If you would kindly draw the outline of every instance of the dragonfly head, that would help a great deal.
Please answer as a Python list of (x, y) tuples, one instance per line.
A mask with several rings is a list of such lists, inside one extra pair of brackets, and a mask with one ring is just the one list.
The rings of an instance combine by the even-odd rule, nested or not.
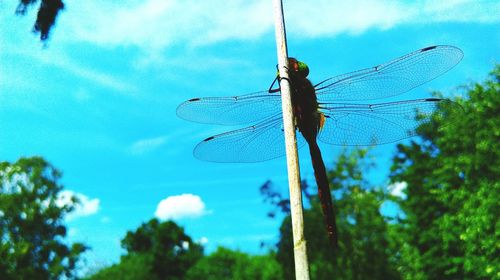
[(303, 62), (296, 60), (298, 59), (293, 58), (289, 58), (288, 60), (289, 68), (290, 66), (290, 71), (292, 71), (296, 74), (300, 75), (301, 77), (305, 78), (307, 77), (309, 73), (309, 69), (307, 65)]

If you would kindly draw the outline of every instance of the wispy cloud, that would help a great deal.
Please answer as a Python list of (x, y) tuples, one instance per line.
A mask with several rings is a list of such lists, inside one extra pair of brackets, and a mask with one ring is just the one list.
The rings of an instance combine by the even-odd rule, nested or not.
[(111, 218), (107, 216), (102, 216), (104, 217), (101, 217), (100, 221), (102, 224), (106, 224), (110, 223), (111, 219)]
[[(145, 50), (160, 50), (173, 45), (204, 45), (226, 40), (251, 40), (273, 31), (273, 22), (272, 5), (268, 0), (248, 1), (229, 1), (220, 6), (210, 1), (172, 1), (156, 0), (140, 1), (130, 0), (117, 2), (107, 2), (79, 1), (68, 5), (68, 14), (62, 15), (68, 18), (75, 15), (67, 24), (71, 26), (68, 30), (75, 39), (107, 46), (136, 46)], [(373, 29), (388, 29), (405, 24), (423, 24), (443, 22), (462, 22), (495, 23), (500, 22), (500, 1), (458, 0), (434, 1), (407, 1), (403, 2), (384, 0), (331, 1), (323, 0), (312, 3), (305, 1), (287, 1), (285, 5), (286, 17), (289, 21), (289, 31), (298, 36), (306, 37), (333, 36), (344, 33), (357, 34)], [(92, 17), (81, 17), (76, 14), (92, 14)]]
[(429, 0), (425, 1), (391, 1), (369, 0), (358, 0), (354, 1), (321, 1), (312, 6), (309, 2), (301, 1), (290, 5), (288, 17), (294, 19), (291, 30), (309, 37), (327, 36), (335, 36), (343, 33), (354, 34), (360, 34), (372, 29), (385, 30), (401, 25), (415, 25), (445, 22), (465, 22), (488, 23), (500, 22), (498, 15), (500, 11), (500, 3), (495, 1), (454, 0), (436, 1)]
[(135, 85), (127, 83), (124, 79), (118, 78), (108, 73), (103, 72), (98, 70), (85, 67), (72, 60), (72, 59), (62, 53), (58, 54), (57, 57), (49, 56), (44, 56), (42, 53), (38, 52), (33, 54), (33, 58), (45, 64), (60, 68), (78, 77), (89, 81), (93, 83), (112, 90), (124, 93), (128, 93), (135, 92), (137, 89)]
[(82, 40), (104, 45), (138, 46), (144, 49), (161, 49), (167, 46), (178, 44), (207, 44), (227, 39), (246, 39), (258, 37), (272, 26), (272, 10), (268, 1), (238, 1), (220, 2), (225, 5), (216, 5), (209, 1), (179, 1), (150, 0), (146, 1), (95, 2), (89, 1), (74, 2), (72, 6), (68, 6), (68, 10), (74, 10), (81, 14), (93, 14), (89, 18), (77, 17), (66, 24), (71, 24), (71, 34)]
[(130, 146), (129, 150), (131, 154), (138, 155), (144, 154), (148, 152), (150, 152), (159, 148), (165, 144), (167, 142), (168, 138), (167, 136), (162, 136), (158, 137), (145, 139), (142, 139), (135, 142)]
[(199, 196), (191, 194), (180, 194), (182, 195), (170, 196), (160, 201), (155, 212), (155, 216), (161, 220), (176, 219), (199, 217), (208, 213), (205, 207), (205, 204)]
[[(32, 59), (37, 63), (44, 65), (48, 68), (47, 71), (53, 71), (53, 68), (57, 68), (73, 75), (76, 77), (107, 89), (124, 94), (130, 95), (137, 92), (137, 86), (129, 82), (125, 79), (114, 75), (109, 72), (104, 71), (82, 65), (69, 56), (66, 51), (55, 47), (44, 52), (39, 51), (37, 48), (19, 48), (16, 44), (5, 43), (2, 50), (12, 56), (16, 56), (25, 58), (28, 57)], [(10, 71), (9, 66), (7, 66), (0, 79), (0, 85), (30, 86), (36, 90), (39, 81), (33, 81), (28, 77), (21, 75), (15, 71)]]

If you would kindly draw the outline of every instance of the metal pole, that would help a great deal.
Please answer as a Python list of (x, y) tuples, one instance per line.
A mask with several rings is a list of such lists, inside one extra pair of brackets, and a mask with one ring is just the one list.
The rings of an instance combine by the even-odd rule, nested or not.
[(295, 127), (293, 119), (293, 110), (292, 106), (290, 85), (288, 77), (288, 59), (282, 2), (281, 0), (274, 0), (275, 30), (277, 49), (279, 73), (281, 80), (280, 84), (282, 99), (282, 106), (284, 126), (287, 163), (290, 197), (291, 216), (292, 224), (294, 251), (295, 271), (296, 279), (305, 280), (309, 280), (309, 271), (304, 233), (303, 212), (300, 182), (300, 175), (296, 142)]

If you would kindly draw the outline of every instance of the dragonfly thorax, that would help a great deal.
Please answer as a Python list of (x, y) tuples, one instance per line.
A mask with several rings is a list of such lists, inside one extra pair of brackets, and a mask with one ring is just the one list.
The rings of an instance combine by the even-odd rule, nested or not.
[(294, 109), (295, 122), (297, 127), (304, 137), (306, 139), (311, 139), (316, 137), (323, 122), (321, 113), (318, 109), (318, 104), (315, 89), (311, 82), (306, 78), (308, 74), (309, 70), (306, 64), (293, 58), (289, 58), (289, 74), (292, 91), (292, 102)]

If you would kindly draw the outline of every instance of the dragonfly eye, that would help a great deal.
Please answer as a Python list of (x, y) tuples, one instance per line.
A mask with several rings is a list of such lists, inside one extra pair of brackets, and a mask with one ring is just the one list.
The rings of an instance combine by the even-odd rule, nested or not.
[(305, 78), (307, 77), (309, 73), (309, 69), (307, 65), (307, 64), (290, 57), (288, 60), (289, 66), (295, 73)]

